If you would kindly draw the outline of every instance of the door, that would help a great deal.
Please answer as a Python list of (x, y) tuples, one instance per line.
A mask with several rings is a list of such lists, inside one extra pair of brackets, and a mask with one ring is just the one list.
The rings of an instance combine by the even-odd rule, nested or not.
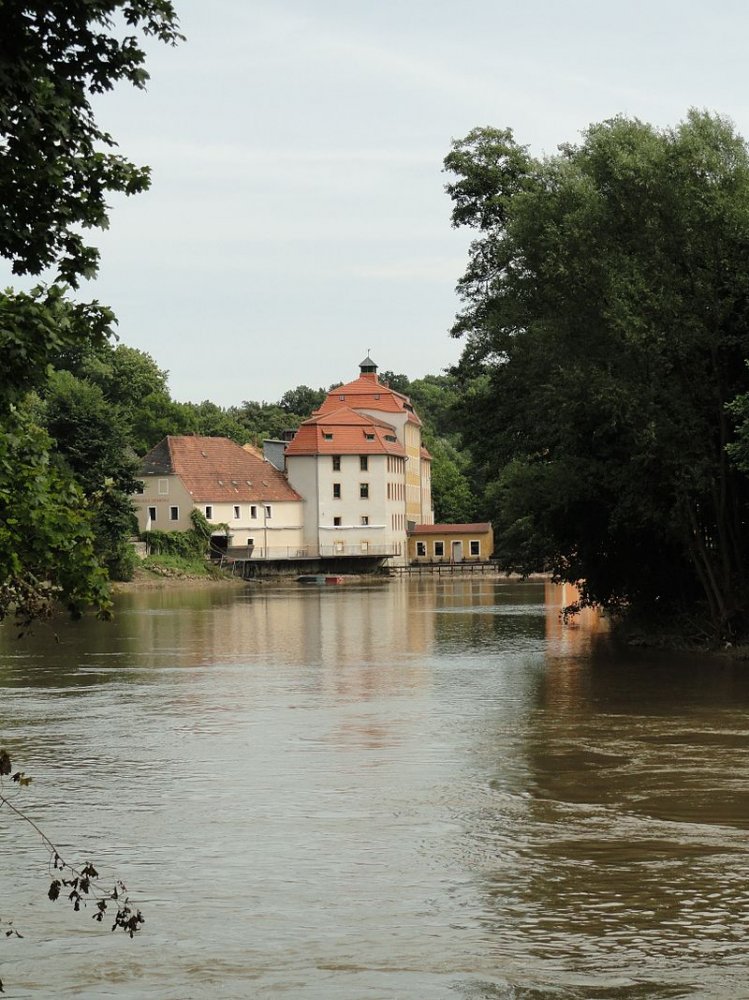
[(463, 558), (463, 545), (462, 541), (452, 541), (451, 560), (454, 562), (462, 562)]

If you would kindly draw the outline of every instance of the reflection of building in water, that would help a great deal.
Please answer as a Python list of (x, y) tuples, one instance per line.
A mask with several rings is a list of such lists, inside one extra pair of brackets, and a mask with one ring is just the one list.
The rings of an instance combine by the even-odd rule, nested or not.
[[(190, 594), (181, 594), (182, 605), (168, 601), (163, 608), (153, 608), (154, 594), (147, 595), (152, 607), (129, 619), (137, 621), (137, 632), (131, 638), (145, 657), (163, 661), (164, 653), (172, 657), (175, 665), (194, 666), (219, 662), (228, 663), (295, 666), (324, 669), (305, 675), (305, 682), (346, 692), (354, 697), (389, 687), (420, 686), (427, 682), (423, 667), (414, 667), (432, 647), (434, 616), (418, 612), (419, 596), (403, 581), (332, 588), (283, 585), (242, 592), (196, 592), (194, 605)], [(127, 603), (135, 610), (138, 594)]]
[(547, 580), (544, 589), (544, 597), (546, 608), (546, 637), (555, 643), (555, 652), (565, 654), (583, 651), (588, 648), (592, 636), (606, 632), (609, 626), (598, 608), (583, 608), (576, 614), (565, 620), (563, 613), (564, 609), (576, 603), (580, 598), (580, 593), (577, 587), (570, 583), (555, 584)]

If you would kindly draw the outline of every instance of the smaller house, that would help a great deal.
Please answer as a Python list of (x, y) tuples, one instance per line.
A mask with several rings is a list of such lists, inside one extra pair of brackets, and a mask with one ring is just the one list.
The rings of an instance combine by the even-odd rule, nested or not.
[(494, 547), (493, 527), (489, 522), (465, 524), (424, 524), (416, 525), (408, 532), (408, 554), (410, 563), (485, 561), (491, 557)]
[(167, 436), (142, 459), (139, 475), (143, 490), (133, 498), (140, 530), (184, 531), (192, 527), (190, 513), (197, 508), (216, 529), (213, 541), (218, 545), (248, 549), (253, 558), (266, 559), (294, 558), (303, 550), (303, 500), (288, 483), (284, 475), (254, 449), (244, 448), (227, 438), (195, 436)]

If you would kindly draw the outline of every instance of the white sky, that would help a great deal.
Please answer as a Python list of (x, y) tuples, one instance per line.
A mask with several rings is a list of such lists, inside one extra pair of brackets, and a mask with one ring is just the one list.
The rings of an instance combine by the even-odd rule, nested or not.
[[(112, 198), (111, 230), (101, 236), (101, 276), (82, 291), (116, 309), (122, 342), (148, 351), (169, 374), (174, 398), (230, 404), (249, 399), (276, 401), (285, 390), (303, 383), (315, 387), (355, 377), (368, 348), (379, 366), (417, 378), (456, 362), (461, 345), (447, 334), (459, 304), (453, 289), (463, 269), (469, 233), (452, 231), (441, 165), (452, 140), (478, 125), (510, 126), (535, 154), (553, 153), (559, 143), (574, 140), (587, 125), (622, 112), (664, 126), (675, 124), (691, 106), (720, 111), (749, 136), (749, 6), (742, 0), (629, 0), (527, 0), (241, 0), (175, 0), (188, 41), (175, 49), (149, 44), (151, 81), (145, 94), (124, 86), (98, 103), (99, 118), (131, 160), (153, 166), (152, 190), (133, 199)], [(8, 267), (0, 270), (3, 285), (12, 281)]]

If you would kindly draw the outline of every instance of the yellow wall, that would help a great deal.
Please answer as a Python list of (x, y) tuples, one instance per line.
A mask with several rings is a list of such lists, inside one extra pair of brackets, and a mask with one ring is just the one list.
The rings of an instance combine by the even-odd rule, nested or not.
[[(482, 561), (490, 558), (494, 547), (493, 532), (491, 528), (487, 531), (468, 534), (463, 532), (449, 532), (449, 526), (445, 526), (445, 531), (435, 534), (409, 535), (408, 545), (410, 562)], [(478, 554), (471, 554), (471, 542), (478, 543)], [(442, 555), (437, 554), (434, 543), (442, 543)], [(418, 554), (419, 542), (425, 546), (425, 554)]]

